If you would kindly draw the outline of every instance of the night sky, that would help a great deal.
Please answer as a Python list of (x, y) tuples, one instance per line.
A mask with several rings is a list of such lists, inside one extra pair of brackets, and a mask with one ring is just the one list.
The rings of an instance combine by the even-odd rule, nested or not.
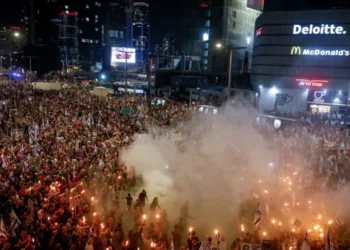
[[(186, 4), (190, 2), (197, 1), (195, 0), (149, 0), (147, 1), (150, 5), (150, 11), (151, 33), (151, 43), (153, 48), (155, 43), (159, 43), (167, 31), (177, 31), (178, 27), (178, 23), (181, 18), (181, 15), (186, 8)], [(17, 25), (20, 18), (21, 10), (20, 4), (21, 0), (15, 0), (5, 1), (3, 0), (1, 4), (0, 13), (0, 27), (10, 25)]]

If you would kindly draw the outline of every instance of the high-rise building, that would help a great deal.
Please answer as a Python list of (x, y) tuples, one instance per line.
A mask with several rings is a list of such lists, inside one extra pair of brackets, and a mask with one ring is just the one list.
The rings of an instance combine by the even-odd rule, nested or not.
[(233, 49), (233, 70), (240, 72), (243, 67), (243, 61), (248, 51), (249, 59), (251, 59), (252, 52), (252, 44), (253, 44), (255, 20), (262, 13), (263, 7), (263, 0), (219, 0), (217, 1), (212, 1), (208, 8), (210, 11), (209, 36), (209, 48), (208, 67), (216, 71), (221, 71), (225, 69), (227, 58), (227, 53), (221, 48), (221, 53), (216, 46), (217, 43), (222, 44), (222, 48), (232, 47)]
[(149, 47), (150, 26), (149, 21), (149, 4), (144, 2), (134, 2), (133, 5), (133, 40), (134, 46), (136, 50), (136, 57), (137, 63), (141, 64), (146, 63), (148, 59)]
[(105, 41), (106, 45), (104, 51), (104, 67), (109, 69), (111, 61), (111, 55), (112, 47), (130, 47), (130, 44), (132, 44), (131, 36), (132, 32), (127, 28), (131, 29), (132, 26), (131, 17), (128, 10), (130, 7), (130, 0), (109, 0), (103, 6), (104, 10), (105, 36)]
[(79, 19), (78, 23), (79, 29), (79, 50), (81, 62), (86, 70), (97, 63), (102, 63), (103, 55), (103, 49), (105, 45), (105, 32), (103, 11), (102, 4), (103, 4), (101, 0), (86, 0), (82, 2), (78, 1), (75, 8), (77, 10)]

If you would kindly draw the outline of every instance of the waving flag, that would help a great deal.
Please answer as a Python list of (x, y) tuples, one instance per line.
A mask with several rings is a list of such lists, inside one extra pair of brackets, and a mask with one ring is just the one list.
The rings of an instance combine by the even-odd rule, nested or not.
[(2, 166), (3, 168), (8, 167), (8, 162), (6, 156), (3, 155), (2, 158)]
[(258, 204), (256, 209), (254, 221), (254, 225), (255, 227), (259, 227), (260, 226), (261, 218), (262, 220), (262, 215), (260, 205), (260, 201), (258, 201)]
[(100, 159), (98, 164), (98, 168), (101, 170), (105, 167), (104, 163), (102, 159)]
[(11, 219), (11, 226), (10, 230), (13, 236), (14, 234), (15, 236), (15, 231), (16, 229), (21, 223), (16, 214), (13, 210), (12, 208), (10, 215)]
[(30, 129), (29, 132), (29, 142), (30, 144), (34, 144), (35, 140), (36, 141), (35, 137), (35, 133), (34, 130)]

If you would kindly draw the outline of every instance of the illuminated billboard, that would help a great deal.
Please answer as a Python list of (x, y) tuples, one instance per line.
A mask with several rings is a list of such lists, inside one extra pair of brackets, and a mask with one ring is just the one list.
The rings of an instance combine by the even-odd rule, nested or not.
[(247, 0), (247, 7), (258, 11), (263, 11), (264, 5), (264, 1), (266, 0)]
[(132, 64), (136, 62), (136, 56), (135, 49), (133, 48), (116, 47), (112, 47), (111, 50), (111, 66), (116, 66), (119, 64), (124, 63)]

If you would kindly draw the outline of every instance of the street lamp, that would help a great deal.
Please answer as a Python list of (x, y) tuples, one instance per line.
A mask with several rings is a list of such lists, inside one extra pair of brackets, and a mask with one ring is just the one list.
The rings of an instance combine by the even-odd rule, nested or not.
[(128, 58), (129, 54), (135, 53), (135, 51), (127, 51), (126, 47), (124, 50), (116, 50), (119, 52), (125, 53), (125, 68), (124, 72), (125, 84), (125, 96), (127, 93), (127, 75), (128, 65), (127, 67), (128, 62)]
[(249, 34), (246, 38), (247, 45), (250, 45), (251, 41), (251, 38)]
[[(232, 65), (233, 49), (237, 50), (240, 49), (247, 49), (247, 47), (237, 47), (227, 46), (228, 50), (229, 50), (228, 67), (227, 71), (228, 76), (227, 89), (227, 99), (228, 101), (230, 97), (231, 83), (231, 77)], [(216, 48), (220, 49), (224, 46), (220, 43), (217, 43), (216, 46)]]
[(20, 36), (19, 32), (14, 32), (14, 34), (12, 34), (16, 37), (19, 37)]

